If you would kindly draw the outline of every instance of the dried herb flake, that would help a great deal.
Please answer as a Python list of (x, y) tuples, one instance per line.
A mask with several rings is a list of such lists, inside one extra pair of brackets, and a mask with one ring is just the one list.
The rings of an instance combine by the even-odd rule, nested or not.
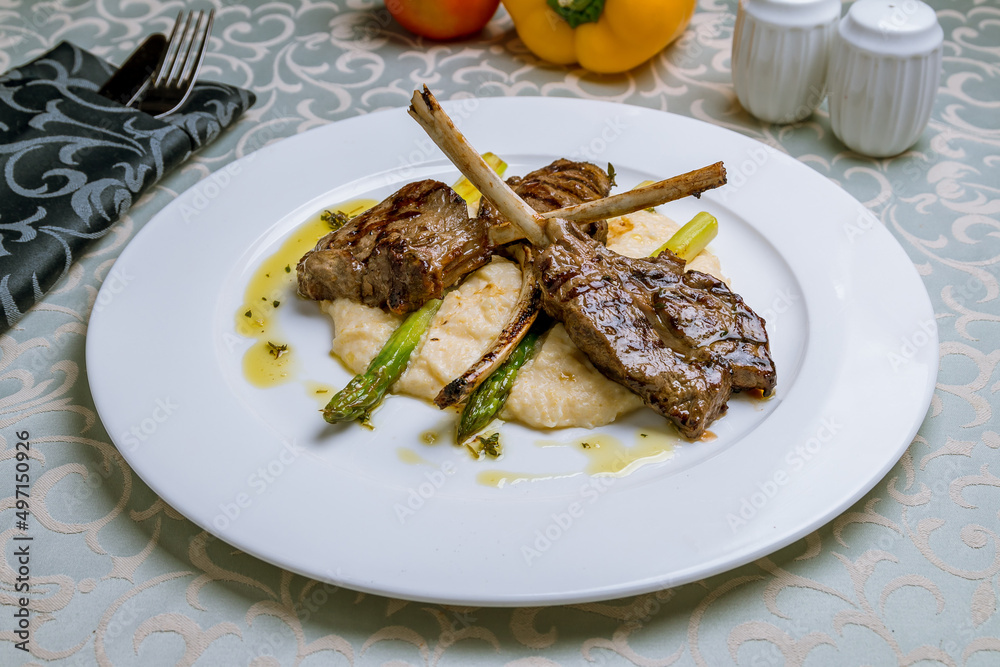
[(320, 217), (322, 221), (326, 223), (331, 230), (335, 231), (339, 229), (350, 220), (347, 215), (340, 211), (323, 210)]
[(266, 346), (268, 351), (275, 359), (279, 359), (282, 355), (288, 352), (288, 344), (283, 344), (277, 345), (270, 341), (266, 341)]
[(482, 436), (477, 436), (476, 440), (482, 445), (481, 451), (491, 458), (496, 459), (502, 454), (502, 447), (499, 441), (499, 432), (496, 432), (485, 438)]

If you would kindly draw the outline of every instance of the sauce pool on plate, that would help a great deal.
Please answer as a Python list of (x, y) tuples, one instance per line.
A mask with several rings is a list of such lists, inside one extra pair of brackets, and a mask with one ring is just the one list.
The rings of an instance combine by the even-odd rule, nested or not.
[[(296, 266), (300, 258), (316, 244), (318, 240), (330, 231), (329, 225), (318, 215), (299, 227), (269, 256), (260, 265), (249, 280), (242, 304), (235, 314), (235, 330), (242, 336), (256, 340), (243, 356), (243, 375), (249, 383), (260, 388), (272, 387), (288, 381), (294, 377), (295, 353), (281, 329), (276, 316), (283, 303), (296, 297)], [(370, 199), (358, 199), (330, 208), (351, 218), (378, 203)]]
[[(668, 460), (673, 457), (675, 445), (681, 440), (679, 436), (650, 429), (642, 429), (636, 433), (634, 443), (630, 446), (610, 435), (598, 433), (589, 434), (567, 442), (546, 440), (538, 441), (535, 445), (545, 448), (552, 447), (569, 448), (582, 452), (589, 461), (583, 472), (591, 476), (624, 477), (646, 465)], [(580, 473), (567, 473), (555, 472), (547, 474), (513, 472), (500, 470), (487, 470), (477, 474), (477, 482), (483, 485), (501, 487), (526, 481), (538, 481), (572, 476)]]

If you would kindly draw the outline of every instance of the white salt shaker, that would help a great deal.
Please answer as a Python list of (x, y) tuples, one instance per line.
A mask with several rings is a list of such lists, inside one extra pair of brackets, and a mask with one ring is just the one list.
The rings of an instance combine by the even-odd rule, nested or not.
[(930, 117), (941, 74), (943, 31), (932, 8), (918, 0), (858, 0), (839, 24), (828, 73), (830, 122), (834, 133), (846, 146), (859, 153), (875, 157), (889, 157), (903, 152), (918, 140)]
[(808, 117), (824, 100), (829, 49), (841, 12), (841, 0), (740, 0), (733, 39), (731, 66), (736, 94), (742, 106), (759, 119), (775, 123), (793, 123)]

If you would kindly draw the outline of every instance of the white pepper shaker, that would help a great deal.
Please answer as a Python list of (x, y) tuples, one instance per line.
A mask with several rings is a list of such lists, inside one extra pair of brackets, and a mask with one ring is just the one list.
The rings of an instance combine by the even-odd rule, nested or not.
[(839, 24), (828, 73), (830, 122), (834, 133), (846, 146), (859, 153), (875, 157), (889, 157), (903, 152), (918, 140), (930, 117), (941, 74), (943, 31), (932, 8), (918, 0), (858, 0)]
[(793, 123), (808, 117), (824, 100), (829, 49), (841, 12), (841, 0), (740, 0), (733, 39), (731, 65), (735, 91), (742, 106), (759, 119), (775, 123)]

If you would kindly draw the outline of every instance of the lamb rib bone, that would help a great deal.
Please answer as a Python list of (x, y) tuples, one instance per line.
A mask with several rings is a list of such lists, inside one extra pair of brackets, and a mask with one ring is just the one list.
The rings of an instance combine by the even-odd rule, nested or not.
[[(726, 169), (721, 161), (701, 168), (636, 189), (598, 199), (537, 214), (540, 219), (557, 218), (577, 223), (594, 222), (628, 214), (689, 196), (699, 197), (703, 192), (727, 184)], [(519, 228), (503, 227), (491, 228), (489, 232), (491, 242), (498, 247), (524, 238)]]
[(536, 246), (544, 246), (549, 242), (545, 233), (546, 222), (523, 200), (517, 196), (502, 178), (491, 169), (481, 156), (467, 141), (444, 111), (425, 85), (423, 91), (415, 91), (408, 112), (417, 122), (466, 178), (486, 197), (490, 199), (505, 218), (521, 229), (527, 239)]
[(558, 218), (572, 222), (587, 222), (621, 216), (689, 196), (699, 197), (703, 192), (727, 184), (726, 171), (721, 161), (713, 164), (664, 180), (618, 194), (539, 214), (541, 218)]

